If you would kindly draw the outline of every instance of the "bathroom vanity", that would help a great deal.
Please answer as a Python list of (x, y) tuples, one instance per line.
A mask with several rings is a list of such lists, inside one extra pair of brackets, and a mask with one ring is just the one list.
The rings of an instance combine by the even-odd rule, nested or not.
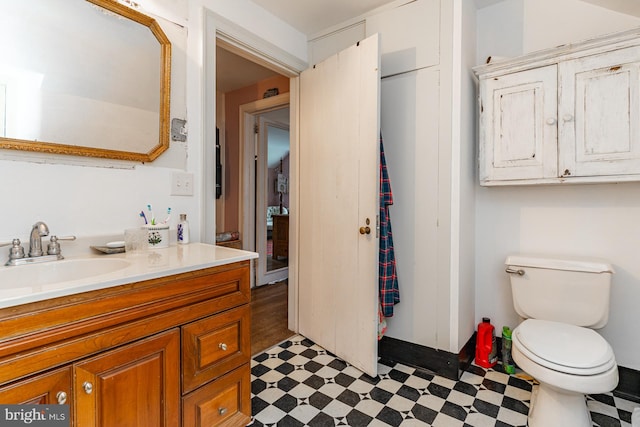
[[(250, 420), (250, 260), (257, 254), (197, 243), (134, 254), (108, 255), (128, 261), (127, 268), (61, 284), (35, 286), (30, 294), (14, 299), (0, 299), (0, 377), (0, 403), (69, 404), (72, 426), (120, 426), (124, 425), (187, 426), (247, 425)], [(47, 288), (57, 287), (66, 289), (56, 292), (66, 294), (51, 298)], [(31, 266), (5, 268), (24, 268), (25, 273)]]

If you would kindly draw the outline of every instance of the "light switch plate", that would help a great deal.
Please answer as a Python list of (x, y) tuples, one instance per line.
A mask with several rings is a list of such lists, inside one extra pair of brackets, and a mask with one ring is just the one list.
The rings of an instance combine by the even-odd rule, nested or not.
[(184, 172), (174, 172), (172, 178), (171, 195), (176, 196), (193, 196), (193, 174)]

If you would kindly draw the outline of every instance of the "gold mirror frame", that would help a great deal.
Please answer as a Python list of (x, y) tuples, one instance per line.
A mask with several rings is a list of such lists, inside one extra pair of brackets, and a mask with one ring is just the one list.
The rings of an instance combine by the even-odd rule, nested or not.
[(171, 43), (155, 19), (119, 3), (114, 0), (85, 0), (88, 2), (145, 26), (149, 29), (159, 42), (161, 51), (160, 58), (160, 82), (159, 139), (158, 144), (146, 153), (69, 145), (52, 142), (31, 141), (27, 140), (0, 137), (0, 149), (5, 149), (89, 157), (147, 162), (152, 161), (169, 148), (170, 126), (170, 90), (171, 68)]

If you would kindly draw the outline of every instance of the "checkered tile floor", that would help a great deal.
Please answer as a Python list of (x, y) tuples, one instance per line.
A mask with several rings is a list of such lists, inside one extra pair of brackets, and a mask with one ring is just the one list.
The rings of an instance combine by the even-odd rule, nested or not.
[[(253, 426), (295, 427), (300, 426), (434, 426), (443, 427), (526, 426), (532, 386), (531, 382), (493, 370), (472, 365), (457, 382), (399, 364), (379, 362), (379, 377), (372, 378), (336, 357), (302, 336), (297, 336), (254, 357), (252, 361), (252, 402)], [(631, 413), (636, 404), (607, 394), (588, 396), (588, 403), (595, 426), (604, 427), (617, 426), (630, 427)]]

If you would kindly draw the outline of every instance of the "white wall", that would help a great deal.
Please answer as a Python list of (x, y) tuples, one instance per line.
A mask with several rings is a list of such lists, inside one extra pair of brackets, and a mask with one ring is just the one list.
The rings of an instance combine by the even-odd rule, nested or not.
[[(170, 197), (171, 174), (176, 170), (185, 170), (190, 144), (171, 142), (169, 150), (152, 163), (127, 162), (22, 152), (10, 150), (0, 150), (0, 180), (5, 184), (0, 187), (0, 198), (2, 205), (0, 216), (0, 241), (6, 241), (18, 236), (28, 246), (28, 236), (32, 225), (39, 219), (47, 223), (52, 234), (83, 237), (95, 235), (110, 235), (122, 233), (124, 229), (139, 225), (141, 220), (137, 214), (150, 202), (163, 217), (169, 205), (174, 212), (172, 225), (175, 229), (177, 213), (187, 213), (190, 218), (196, 218), (198, 212), (194, 197)], [(174, 17), (155, 17), (172, 43), (172, 84), (171, 117), (186, 118), (185, 72), (187, 65), (186, 47), (187, 43), (187, 29), (173, 23)], [(197, 239), (198, 228), (196, 220), (194, 234)]]
[[(193, 241), (199, 241), (202, 223), (203, 167), (202, 98), (204, 78), (202, 74), (203, 54), (203, 5), (254, 34), (285, 50), (294, 57), (306, 60), (306, 37), (249, 1), (195, 0), (141, 0), (142, 12), (155, 16), (172, 43), (171, 117), (187, 118), (189, 133), (186, 143), (171, 142), (169, 150), (149, 164), (28, 153), (0, 149), (0, 197), (2, 209), (0, 215), (0, 243), (16, 237), (27, 242), (31, 227), (37, 220), (44, 220), (49, 226), (51, 233), (61, 235), (74, 234), (80, 237), (117, 234), (128, 228), (141, 224), (138, 212), (151, 202), (156, 211), (164, 212), (168, 206), (172, 207), (174, 214), (171, 226), (175, 229), (178, 213), (187, 213), (191, 227)], [(170, 196), (171, 179), (174, 172), (185, 170), (194, 173), (194, 196)]]
[[(474, 267), (475, 253), (475, 185), (477, 181), (475, 167), (477, 155), (475, 147), (476, 135), (476, 110), (475, 106), (476, 92), (475, 78), (470, 69), (475, 63), (476, 51), (475, 41), (476, 25), (476, 10), (474, 5), (463, 0), (457, 29), (453, 33), (459, 34), (460, 64), (459, 85), (453, 86), (460, 89), (460, 94), (454, 94), (454, 99), (459, 99), (459, 106), (454, 102), (452, 117), (460, 119), (459, 124), (454, 120), (453, 129), (459, 129), (459, 152), (454, 152), (454, 165), (452, 176), (459, 189), (452, 192), (459, 197), (457, 209), (459, 227), (455, 228), (452, 238), (453, 244), (456, 249), (458, 262), (452, 262), (452, 283), (457, 283), (458, 287), (452, 291), (452, 298), (457, 308), (452, 307), (452, 315), (457, 316), (452, 321), (451, 341), (450, 348), (459, 352), (473, 334), (475, 327), (475, 271)], [(454, 114), (459, 110), (460, 115)]]
[[(640, 322), (640, 311), (637, 306), (640, 301), (640, 264), (637, 259), (637, 247), (640, 236), (640, 183), (619, 184), (543, 186), (495, 188), (476, 187), (476, 324), (484, 316), (490, 317), (497, 328), (507, 325), (514, 327), (518, 322), (518, 317), (513, 309), (508, 278), (504, 271), (504, 260), (508, 254), (519, 252), (601, 257), (609, 260), (616, 270), (613, 282), (610, 320), (607, 326), (600, 331), (613, 347), (619, 365), (640, 370), (640, 343), (637, 339), (636, 325)], [(510, 17), (506, 12), (512, 2), (504, 2), (479, 11), (478, 16), (478, 33), (491, 32), (495, 37), (477, 38), (486, 44), (478, 47), (478, 62), (484, 62), (484, 55), (515, 56), (517, 43), (522, 39), (521, 54), (537, 49), (550, 47), (640, 25), (640, 19), (626, 16), (575, 0), (525, 0), (522, 18), (516, 8), (514, 20), (523, 19), (523, 30), (501, 24)], [(500, 40), (511, 40), (511, 45), (504, 45)], [(488, 44), (489, 39), (498, 41), (492, 46)]]
[(485, 62), (489, 56), (504, 56), (508, 57), (517, 56), (522, 54), (524, 0), (507, 0), (477, 11), (477, 52), (478, 64)]

